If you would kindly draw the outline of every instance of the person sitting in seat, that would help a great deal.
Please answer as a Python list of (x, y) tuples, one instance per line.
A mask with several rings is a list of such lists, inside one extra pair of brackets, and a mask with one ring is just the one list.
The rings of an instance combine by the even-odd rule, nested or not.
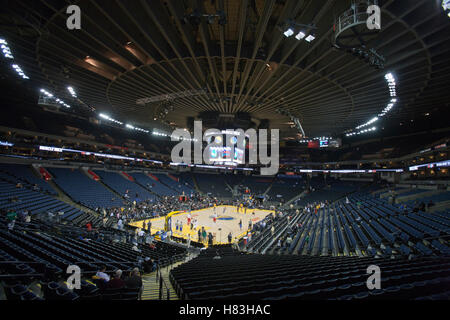
[(113, 278), (108, 283), (108, 288), (113, 289), (120, 289), (124, 287), (125, 287), (125, 283), (121, 278), (122, 274), (122, 270), (119, 269), (115, 271)]
[(150, 257), (147, 257), (144, 259), (145, 261), (143, 265), (144, 270), (146, 273), (150, 273), (156, 270), (156, 265)]
[(142, 288), (142, 279), (138, 268), (134, 268), (130, 274), (130, 276), (125, 280), (125, 284), (127, 288)]
[(97, 277), (100, 279), (104, 280), (104, 282), (108, 282), (110, 281), (110, 277), (107, 273), (106, 275), (106, 265), (101, 265), (99, 270), (96, 274), (96, 278)]

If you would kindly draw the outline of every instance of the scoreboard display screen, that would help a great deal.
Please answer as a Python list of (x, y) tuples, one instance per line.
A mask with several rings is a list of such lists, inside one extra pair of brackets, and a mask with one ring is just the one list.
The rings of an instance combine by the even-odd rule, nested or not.
[(210, 162), (216, 164), (232, 163), (237, 164), (243, 164), (244, 162), (244, 150), (238, 148), (234, 148), (234, 153), (232, 157), (231, 155), (232, 151), (232, 147), (211, 147), (209, 152), (210, 158)]

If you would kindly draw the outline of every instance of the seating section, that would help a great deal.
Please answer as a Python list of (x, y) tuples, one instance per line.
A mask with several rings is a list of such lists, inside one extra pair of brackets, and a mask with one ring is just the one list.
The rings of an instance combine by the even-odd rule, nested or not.
[(118, 207), (123, 205), (123, 199), (118, 197), (118, 196), (107, 189), (98, 182), (91, 179), (84, 174), (79, 170), (59, 168), (51, 168), (47, 170), (53, 175), (55, 183), (68, 195), (76, 202), (88, 207), (92, 209), (105, 207), (104, 208)]
[[(443, 202), (450, 201), (450, 192), (448, 191), (444, 191), (446, 192), (441, 192), (441, 193), (429, 196), (423, 196), (418, 199), (418, 201), (423, 202), (426, 204), (427, 204), (431, 201), (435, 204), (440, 204), (438, 203)], [(409, 205), (410, 206), (414, 206), (416, 200), (412, 200), (405, 203)]]
[(309, 192), (306, 196), (296, 201), (297, 205), (303, 206), (309, 203), (318, 202), (323, 202), (327, 201), (331, 203), (347, 195), (357, 191), (359, 187), (360, 188), (366, 187), (363, 183), (351, 182), (346, 182), (334, 180), (328, 181), (326, 182), (313, 179), (310, 184), (313, 190)]
[(38, 177), (33, 174), (31, 167), (23, 165), (9, 164), (0, 164), (0, 172), (4, 178), (9, 179), (8, 175), (14, 180), (21, 183), (25, 186), (33, 187), (35, 185), (43, 192), (47, 193), (51, 195), (56, 195), (57, 193), (50, 185), (41, 178)]
[(232, 190), (228, 186), (223, 178), (223, 176), (218, 174), (197, 174), (195, 177), (197, 181), (199, 187), (201, 191), (205, 193), (209, 193), (214, 196), (218, 197), (227, 198), (232, 198)]
[(250, 192), (257, 195), (262, 195), (269, 187), (272, 183), (273, 182), (273, 178), (267, 177), (249, 176), (245, 176), (247, 177), (244, 177), (241, 183), (243, 186), (249, 188)]
[[(29, 286), (37, 280), (40, 282), (45, 299), (70, 300), (81, 298), (93, 299), (91, 291), (96, 291), (96, 300), (102, 297), (107, 300), (113, 299), (107, 295), (113, 293), (85, 282), (80, 291), (70, 291), (62, 284), (61, 280), (65, 280), (67, 267), (74, 264), (80, 267), (83, 279), (90, 279), (99, 269), (102, 264), (106, 265), (108, 274), (120, 268), (126, 274), (135, 267), (139, 267), (138, 256), (149, 257), (163, 266), (183, 258), (187, 250), (169, 244), (156, 241), (154, 248), (144, 245), (139, 245), (140, 252), (132, 251), (132, 244), (124, 243), (110, 243), (98, 241), (87, 241), (59, 234), (42, 232), (42, 227), (38, 227), (39, 230), (30, 230), (29, 225), (25, 228), (18, 227), (9, 232), (5, 230), (5, 218), (0, 217), (0, 241), (3, 245), (0, 249), (0, 267), (2, 274), (19, 275), (5, 280), (2, 284), (8, 298), (26, 300), (39, 300), (39, 298), (25, 292)], [(123, 290), (119, 293), (115, 292), (116, 298), (125, 297), (137, 299), (137, 292), (131, 295), (132, 290)]]
[[(233, 300), (248, 299), (260, 300), (297, 299), (305, 300), (322, 299), (345, 300), (376, 299), (418, 299), (426, 296), (448, 292), (450, 281), (450, 257), (422, 257), (413, 260), (384, 258), (376, 259), (369, 257), (362, 258), (354, 257), (322, 257), (245, 254), (236, 252), (223, 254), (221, 259), (213, 259), (212, 255), (206, 253), (172, 270), (170, 274), (170, 279), (181, 298), (200, 300), (229, 299)], [(381, 277), (382, 289), (369, 290), (366, 283), (368, 276), (366, 271), (369, 265), (377, 265), (382, 269)]]
[(126, 196), (125, 195), (128, 190), (128, 195), (127, 200), (132, 201), (140, 202), (150, 200), (154, 200), (155, 196), (146, 189), (142, 187), (136, 183), (129, 180), (122, 176), (116, 172), (110, 172), (98, 170), (94, 172), (99, 175), (103, 183), (107, 184), (111, 188), (115, 191), (122, 196)]
[(164, 184), (165, 180), (161, 180), (163, 175), (153, 175), (159, 179), (159, 181), (157, 181), (151, 178), (145, 174), (143, 173), (131, 173), (130, 175), (142, 186), (160, 196), (166, 196), (177, 195), (177, 192), (171, 188), (166, 184)]
[[(281, 254), (334, 256), (345, 255), (370, 256), (409, 256), (436, 255), (445, 253), (449, 251), (448, 237), (450, 233), (450, 217), (449, 212), (413, 212), (411, 207), (404, 211), (401, 204), (390, 205), (387, 200), (373, 197), (365, 189), (348, 196), (349, 203), (344, 199), (319, 209), (308, 209), (299, 214), (285, 209), (283, 219), (274, 222), (275, 234), (271, 233), (269, 223), (263, 231), (258, 224), (253, 229), (254, 235), (246, 247), (247, 251), (258, 252), (277, 253)], [(291, 217), (290, 226), (286, 228), (287, 215)]]
[(175, 195), (180, 195), (184, 192), (185, 195), (190, 195), (194, 193), (195, 193), (195, 189), (193, 186), (193, 181), (190, 179), (192, 182), (192, 184), (187, 181), (183, 181), (183, 180), (180, 176), (172, 175), (174, 178), (178, 180), (179, 181), (176, 181), (170, 177), (164, 174), (154, 174), (159, 180), (160, 183), (165, 185), (175, 191)]
[(269, 192), (268, 191), (268, 196), (275, 201), (282, 200), (285, 202), (301, 194), (305, 190), (306, 186), (306, 181), (297, 177), (280, 176), (275, 179)]
[(0, 209), (7, 211), (11, 210), (17, 212), (28, 211), (30, 215), (35, 216), (45, 214), (50, 211), (56, 215), (59, 212), (64, 212), (62, 218), (69, 221), (73, 221), (78, 218), (85, 215), (83, 212), (53, 197), (35, 190), (24, 188), (26, 187), (19, 188), (18, 189), (14, 183), (10, 183), (0, 179)]

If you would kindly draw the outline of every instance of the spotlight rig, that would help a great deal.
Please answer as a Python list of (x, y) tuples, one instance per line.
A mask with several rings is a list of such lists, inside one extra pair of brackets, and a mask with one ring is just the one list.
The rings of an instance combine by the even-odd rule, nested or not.
[(371, 48), (372, 49), (368, 49), (364, 46), (362, 46), (364, 47), (347, 49), (346, 51), (361, 60), (365, 61), (365, 62), (379, 70), (384, 69), (384, 66), (386, 61), (385, 57), (377, 53), (375, 49)]
[(370, 17), (367, 8), (372, 5), (378, 5), (378, 0), (353, 0), (351, 3), (350, 8), (337, 17), (336, 16), (333, 28), (334, 34), (332, 42), (332, 46), (339, 50), (345, 51), (362, 60), (379, 70), (384, 68), (386, 61), (385, 57), (379, 54), (375, 49), (366, 47), (368, 44), (379, 37), (379, 29), (368, 29), (367, 22)]
[(305, 137), (305, 133), (301, 124), (300, 120), (295, 116), (288, 110), (280, 109), (282, 108), (278, 108), (274, 111), (276, 111), (276, 113), (289, 117), (292, 122), (293, 122), (295, 127), (301, 135), (303, 137)]
[(300, 41), (304, 39), (306, 42), (311, 42), (317, 38), (314, 32), (318, 28), (313, 24), (304, 24), (298, 23), (293, 20), (288, 20), (285, 24), (278, 27), (285, 37), (288, 38), (295, 34), (295, 38)]

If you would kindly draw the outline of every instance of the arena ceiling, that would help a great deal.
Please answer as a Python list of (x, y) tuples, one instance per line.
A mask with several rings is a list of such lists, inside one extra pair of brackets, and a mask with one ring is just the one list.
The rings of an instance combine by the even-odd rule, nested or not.
[[(307, 136), (335, 136), (366, 122), (381, 112), (390, 98), (384, 74), (391, 71), (396, 77), (399, 102), (388, 118), (408, 119), (411, 115), (424, 113), (433, 105), (447, 105), (450, 97), (449, 82), (450, 20), (443, 11), (438, 0), (379, 0), (382, 11), (382, 27), (376, 36), (367, 39), (366, 45), (386, 58), (385, 69), (377, 69), (347, 52), (333, 47), (335, 19), (350, 7), (351, 0), (108, 0), (82, 0), (78, 1), (44, 0), (39, 1), (16, 0), (8, 1), (1, 16), (2, 36), (6, 37), (23, 69), (37, 85), (57, 92), (64, 92), (68, 86), (74, 87), (80, 100), (99, 111), (142, 128), (160, 127), (162, 119), (175, 127), (188, 127), (190, 121), (208, 113), (209, 117), (226, 118), (231, 115), (243, 115), (256, 125), (264, 124), (281, 129), (284, 137), (295, 137), (298, 132), (286, 112), (299, 119)], [(290, 18), (297, 23), (316, 26), (314, 41), (308, 42), (284, 37), (283, 32)], [(81, 7), (81, 30), (68, 30), (66, 9), (71, 3)], [(200, 18), (195, 17), (196, 13), (211, 15), (225, 12), (226, 23)], [(147, 104), (138, 104), (138, 100), (148, 98)]]

